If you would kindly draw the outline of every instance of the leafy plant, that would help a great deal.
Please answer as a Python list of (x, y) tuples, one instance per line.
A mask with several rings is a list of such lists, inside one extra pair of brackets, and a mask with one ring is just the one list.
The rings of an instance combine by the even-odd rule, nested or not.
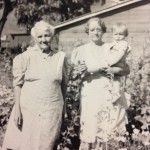
[(80, 92), (82, 84), (84, 78), (87, 74), (87, 71), (82, 69), (80, 62), (79, 61), (78, 65), (72, 65), (71, 68), (69, 75), (69, 80), (67, 88), (66, 103), (66, 111), (67, 116), (64, 119), (61, 135), (60, 140), (60, 144), (59, 142), (58, 149), (61, 150), (65, 148), (65, 147), (73, 150), (74, 149), (78, 149), (79, 147), (80, 140), (79, 139), (80, 121)]

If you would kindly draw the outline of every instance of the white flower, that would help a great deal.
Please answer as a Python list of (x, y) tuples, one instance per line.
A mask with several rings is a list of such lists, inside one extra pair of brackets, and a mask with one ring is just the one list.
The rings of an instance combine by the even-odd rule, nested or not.
[(128, 137), (129, 133), (130, 132), (125, 132), (125, 136), (126, 134)]
[(143, 144), (146, 146), (150, 145), (150, 142), (147, 141)]
[(57, 150), (61, 150), (59, 149), (61, 148), (59, 144), (57, 147)]
[(123, 137), (118, 138), (121, 140), (119, 141), (125, 142), (126, 140), (126, 138), (122, 136)]
[(134, 130), (135, 126), (136, 125), (131, 125)]
[(149, 134), (149, 131), (142, 131), (142, 134), (146, 136), (150, 135)]
[(139, 130), (135, 128), (133, 131), (134, 134), (137, 135), (138, 135), (140, 131)]

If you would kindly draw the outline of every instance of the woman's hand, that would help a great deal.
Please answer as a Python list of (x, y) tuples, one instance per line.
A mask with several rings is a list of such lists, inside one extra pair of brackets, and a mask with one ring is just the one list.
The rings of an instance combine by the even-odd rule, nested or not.
[(114, 74), (122, 76), (128, 75), (130, 73), (130, 69), (128, 65), (127, 64), (124, 68), (115, 66), (114, 67), (110, 67), (106, 69), (105, 70), (107, 74)]
[(15, 124), (18, 128), (20, 131), (22, 128), (23, 120), (21, 111), (20, 106), (20, 98), (21, 90), (22, 86), (20, 85), (16, 86), (15, 86), (14, 90), (15, 102), (15, 113), (14, 120)]
[(14, 119), (15, 124), (19, 130), (22, 130), (23, 121), (22, 114), (20, 108), (16, 108), (15, 112)]
[(78, 70), (81, 72), (85, 71), (86, 69), (87, 71), (87, 65), (86, 67), (85, 61), (81, 61), (83, 62), (78, 62)]
[(114, 67), (109, 67), (104, 69), (107, 74), (115, 74), (115, 72), (113, 68)]

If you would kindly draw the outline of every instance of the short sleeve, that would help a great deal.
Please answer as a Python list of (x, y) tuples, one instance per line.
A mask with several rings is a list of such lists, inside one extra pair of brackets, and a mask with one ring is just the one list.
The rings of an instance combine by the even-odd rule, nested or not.
[(83, 46), (80, 46), (76, 48), (72, 51), (71, 58), (71, 64), (78, 65), (78, 63), (85, 61), (85, 52), (87, 48), (87, 46), (85, 45), (81, 45)]
[(20, 55), (16, 56), (13, 61), (13, 85), (14, 87), (19, 85), (23, 85), (24, 81), (24, 79), (26, 68), (25, 62), (23, 57), (21, 53)]
[(71, 64), (77, 64), (79, 59), (78, 58), (78, 49), (74, 49), (72, 52), (71, 57)]

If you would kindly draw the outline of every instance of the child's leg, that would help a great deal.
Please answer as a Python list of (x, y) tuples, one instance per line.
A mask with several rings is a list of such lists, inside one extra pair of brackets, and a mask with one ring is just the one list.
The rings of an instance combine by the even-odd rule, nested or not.
[(114, 114), (112, 117), (114, 116), (114, 118), (115, 116), (114, 121), (112, 125), (112, 130), (114, 130), (114, 132), (117, 128), (118, 129), (122, 128), (124, 131), (125, 127), (125, 124), (126, 120), (125, 115), (126, 117), (126, 113), (125, 109), (119, 106), (115, 106), (118, 107), (116, 112), (112, 114)]
[(118, 99), (119, 101), (119, 99), (121, 96), (121, 90), (120, 81), (113, 81), (112, 84), (112, 102), (115, 103)]
[(81, 143), (79, 149), (80, 150), (90, 150), (90, 143), (85, 142), (81, 141)]

